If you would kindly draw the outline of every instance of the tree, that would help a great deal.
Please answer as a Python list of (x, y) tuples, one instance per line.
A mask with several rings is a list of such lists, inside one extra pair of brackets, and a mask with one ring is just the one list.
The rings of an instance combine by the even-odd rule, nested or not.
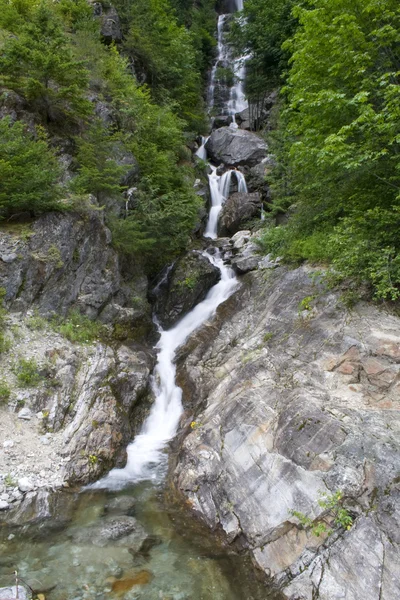
[(60, 207), (59, 200), (60, 194), (56, 184), (60, 171), (56, 157), (49, 148), (41, 129), (36, 139), (26, 131), (25, 125), (21, 122), (12, 123), (11, 118), (7, 117), (0, 120), (0, 215), (3, 217), (22, 212), (28, 211), (34, 214)]
[(88, 74), (81, 61), (75, 59), (61, 24), (52, 10), (42, 2), (30, 15), (30, 20), (26, 20), (15, 36), (10, 37), (5, 41), (0, 58), (0, 81), (2, 85), (14, 90), (25, 98), (35, 110), (39, 112), (46, 122), (68, 118), (74, 120), (87, 117), (91, 112), (91, 104), (85, 97), (88, 79)]

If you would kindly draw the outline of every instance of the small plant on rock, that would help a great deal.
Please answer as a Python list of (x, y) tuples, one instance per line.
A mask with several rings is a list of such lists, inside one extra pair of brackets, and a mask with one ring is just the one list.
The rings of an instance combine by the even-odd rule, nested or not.
[[(350, 530), (353, 523), (353, 518), (347, 509), (343, 507), (343, 495), (340, 490), (331, 495), (323, 493), (318, 501), (319, 506), (326, 511), (324, 517), (331, 517), (335, 526), (343, 529)], [(309, 517), (300, 511), (292, 510), (291, 509), (290, 514), (298, 519), (303, 528), (310, 531), (314, 535), (318, 537), (326, 533), (330, 536), (333, 532), (332, 526), (320, 520), (314, 521)]]
[(24, 359), (22, 357), (14, 367), (13, 370), (17, 378), (18, 383), (23, 387), (32, 387), (38, 385), (42, 381), (43, 377), (39, 371), (39, 367), (37, 363), (34, 358), (28, 359)]
[(0, 403), (4, 401), (4, 403), (8, 401), (10, 397), (11, 391), (6, 381), (2, 380), (0, 380)]

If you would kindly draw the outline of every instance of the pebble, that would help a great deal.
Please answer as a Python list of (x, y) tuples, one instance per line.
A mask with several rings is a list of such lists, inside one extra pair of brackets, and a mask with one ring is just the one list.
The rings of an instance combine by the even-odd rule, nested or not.
[(14, 539), (15, 537), (15, 535), (11, 533), (8, 537), (7, 539), (10, 541)]
[(8, 449), (8, 448), (12, 448), (14, 445), (14, 441), (12, 440), (5, 440), (3, 443), (3, 448)]
[(6, 510), (10, 507), (9, 506), (8, 502), (4, 501), (5, 500), (0, 500), (0, 508), (1, 512), (2, 510)]

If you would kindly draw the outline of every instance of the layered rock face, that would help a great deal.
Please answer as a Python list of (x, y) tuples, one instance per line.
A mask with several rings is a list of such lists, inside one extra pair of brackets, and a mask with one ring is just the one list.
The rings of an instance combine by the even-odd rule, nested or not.
[(255, 134), (248, 131), (226, 127), (221, 128), (213, 131), (207, 142), (205, 147), (210, 158), (217, 163), (223, 163), (228, 167), (236, 167), (242, 165), (254, 166), (259, 163), (266, 157), (267, 151), (267, 143)]
[[(101, 317), (104, 322), (131, 322), (148, 318), (148, 308), (145, 301), (147, 280), (139, 271), (135, 280), (125, 283), (121, 275), (117, 253), (111, 246), (111, 233), (104, 223), (100, 212), (92, 211), (82, 216), (75, 213), (49, 213), (39, 218), (30, 226), (17, 224), (0, 232), (0, 285), (6, 289), (5, 301), (8, 308), (15, 312), (34, 308), (47, 317), (53, 314), (65, 315), (70, 308), (77, 308), (91, 318)], [(132, 307), (130, 302), (133, 291), (144, 299), (140, 307)]]
[[(85, 215), (50, 213), (39, 218), (32, 225), (17, 223), (4, 227), (0, 233), (0, 285), (5, 291), (5, 309), (1, 323), (3, 342), (8, 350), (0, 354), (1, 405), (0, 418), (0, 510), (8, 510), (21, 500), (23, 495), (39, 488), (47, 489), (73, 483), (86, 483), (99, 477), (117, 463), (124, 464), (126, 445), (131, 441), (147, 409), (146, 401), (149, 395), (149, 377), (154, 365), (154, 354), (146, 344), (146, 337), (151, 327), (151, 310), (147, 300), (147, 278), (138, 270), (132, 276), (122, 275), (117, 254), (111, 245), (111, 235), (99, 211), (88, 211)], [(68, 335), (85, 327), (85, 321), (69, 319), (71, 309), (96, 321), (103, 332), (102, 340)], [(130, 339), (122, 345), (121, 339)]]
[[(184, 440), (173, 476), (176, 487), (199, 516), (213, 529), (223, 528), (229, 543), (250, 549), (254, 561), (289, 600), (332, 600), (340, 597), (349, 600), (390, 600), (397, 597), (400, 587), (399, 545), (400, 541), (400, 495), (399, 480), (400, 458), (400, 320), (369, 305), (360, 303), (350, 312), (343, 307), (337, 294), (325, 291), (316, 281), (310, 269), (302, 268), (292, 271), (279, 268), (254, 271), (245, 276), (241, 290), (219, 309), (216, 319), (194, 335), (179, 354), (179, 381), (187, 399), (197, 398), (194, 427)], [(340, 491), (342, 505), (354, 521), (348, 530), (334, 523), (330, 512), (319, 503), (324, 493), (330, 497)], [(325, 521), (334, 533), (314, 535), (311, 528), (302, 524), (300, 514), (317, 524)]]

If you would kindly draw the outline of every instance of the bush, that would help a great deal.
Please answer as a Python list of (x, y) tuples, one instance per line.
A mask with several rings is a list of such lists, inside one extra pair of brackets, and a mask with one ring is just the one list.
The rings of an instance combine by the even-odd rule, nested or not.
[(39, 367), (35, 359), (25, 359), (21, 358), (16, 366), (14, 366), (13, 371), (17, 378), (18, 383), (23, 387), (32, 387), (38, 385), (42, 381), (43, 377), (39, 372)]
[(9, 386), (6, 381), (2, 380), (0, 380), (0, 402), (7, 402), (9, 399), (11, 394), (11, 390)]

